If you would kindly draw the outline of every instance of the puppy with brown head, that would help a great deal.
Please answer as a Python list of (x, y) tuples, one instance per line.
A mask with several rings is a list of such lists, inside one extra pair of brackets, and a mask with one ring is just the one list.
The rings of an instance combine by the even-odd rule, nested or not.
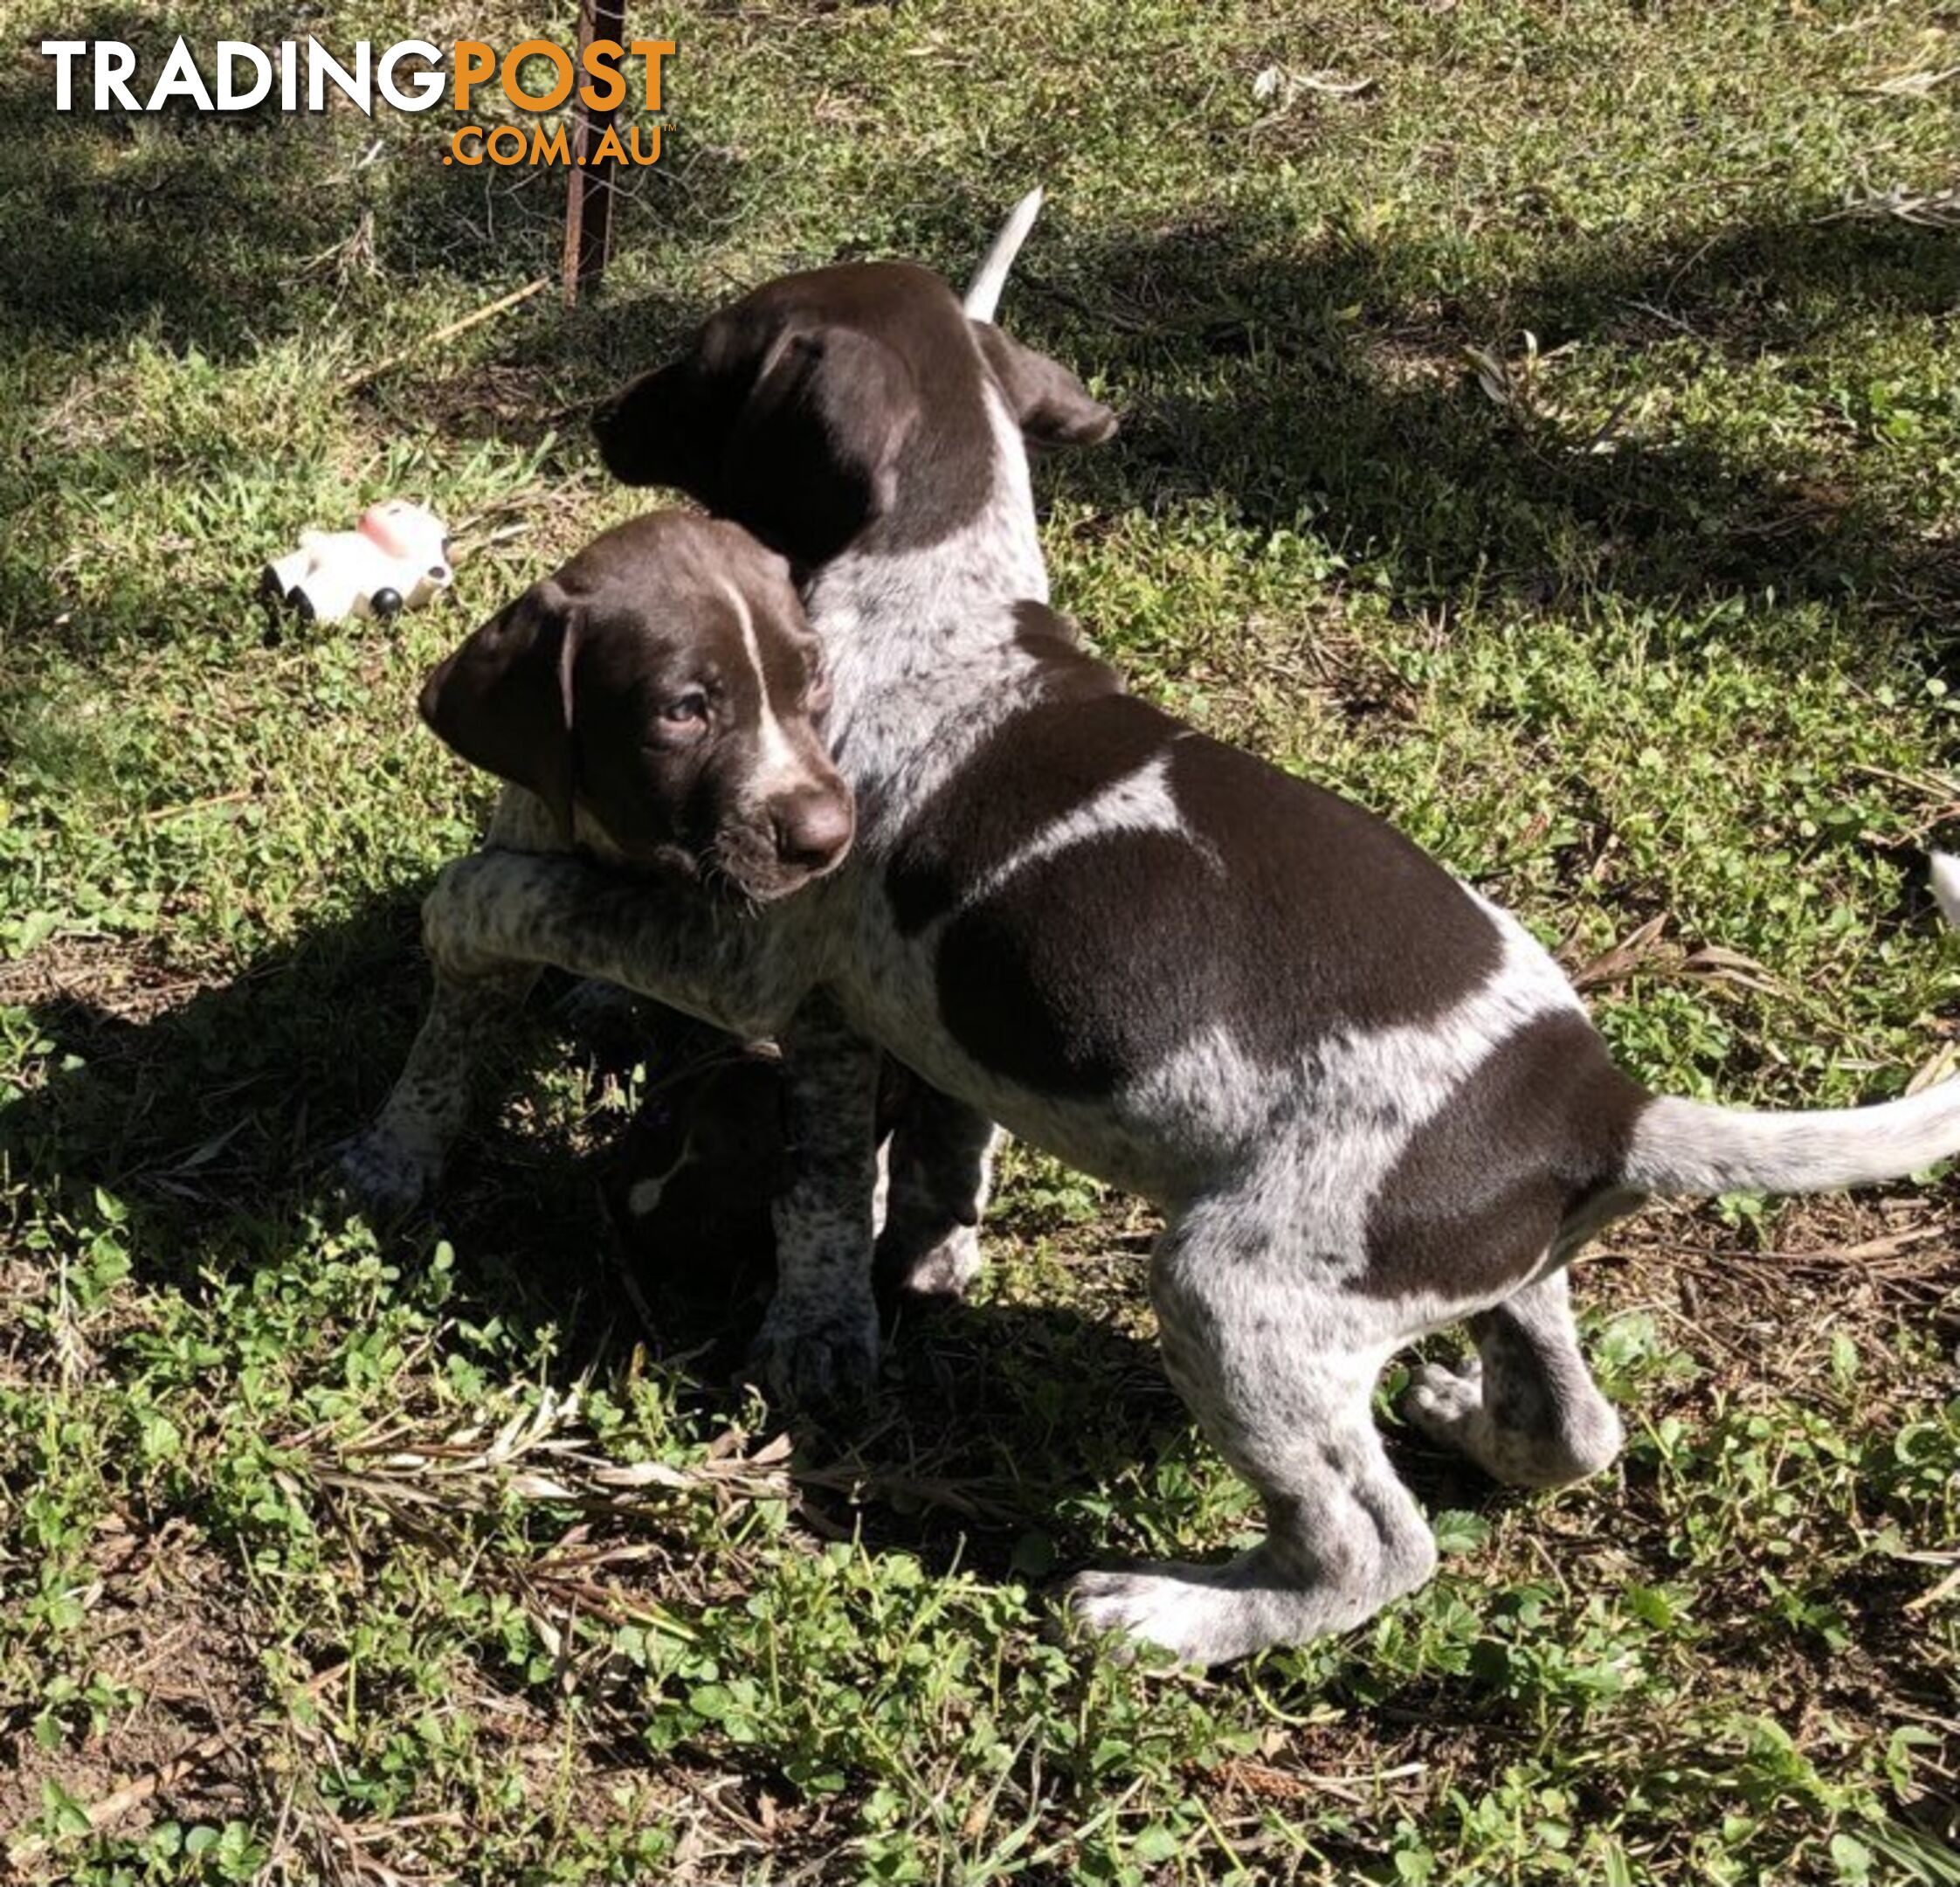
[[(1069, 1600), (1082, 1621), (1203, 1665), (1352, 1627), (1428, 1577), (1437, 1546), (1375, 1429), (1374, 1381), (1398, 1348), (1460, 1317), (1470, 1321), (1477, 1358), (1412, 1371), (1408, 1419), (1506, 1481), (1550, 1487), (1601, 1470), (1619, 1448), (1621, 1420), (1586, 1372), (1563, 1269), (1592, 1233), (1649, 1197), (1870, 1185), (1960, 1153), (1960, 1082), (1870, 1109), (1764, 1115), (1650, 1093), (1616, 1067), (1562, 971), (1532, 934), (1365, 810), (1132, 698), (1047, 605), (1028, 447), (1103, 437), (1111, 418), (1064, 369), (1008, 341), (925, 270), (863, 263), (771, 282), (708, 319), (677, 360), (638, 380), (599, 417), (601, 453), (623, 478), (671, 481), (735, 515), (798, 563), (836, 694), (828, 735), (861, 812), (852, 861), (827, 890), (749, 930), (800, 929), (738, 992), (783, 1040), (793, 1178), (775, 1221), (779, 1282), (763, 1329), (764, 1363), (795, 1388), (876, 1367), (871, 1237), (878, 1044), (942, 1093), (1067, 1162), (1154, 1201), (1165, 1215), (1149, 1281), (1167, 1370), (1212, 1440), (1265, 1501), (1265, 1538), (1223, 1565), (1161, 1563), (1080, 1575)], [(590, 967), (659, 999), (706, 989), (698, 946), (659, 911), (637, 922), (606, 875), (574, 861), (490, 858), (452, 867), (424, 912), (434, 955)]]
[(1006, 411), (1026, 445), (1043, 448), (1102, 444), (1116, 432), (1117, 418), (1062, 364), (1020, 343), (989, 321), (969, 318), (936, 276), (912, 264), (844, 264), (770, 282), (711, 317), (679, 357), (636, 378), (595, 413), (594, 432), (608, 470), (630, 485), (675, 485), (718, 513), (737, 518), (807, 573), (850, 547), (897, 550), (943, 543), (975, 521), (993, 493), (997, 467), (991, 405)]
[(829, 758), (822, 732), (827, 691), (819, 655), (784, 563), (738, 526), (671, 511), (645, 515), (604, 533), (480, 627), (428, 676), (419, 704), (426, 723), (462, 757), (531, 792), (550, 811), (561, 844), (687, 877), (762, 904), (832, 872), (849, 851), (854, 824), (852, 795)]
[[(502, 854), (575, 848), (621, 869), (684, 929), (780, 902), (836, 870), (853, 845), (853, 797), (830, 759), (824, 736), (828, 684), (785, 563), (737, 525), (674, 512), (645, 515), (604, 534), (476, 631), (429, 675), (419, 701), (424, 721), (456, 752), (511, 784), (492, 819), (487, 845)], [(355, 1196), (370, 1209), (399, 1213), (427, 1198), (467, 1112), (470, 1068), (479, 1040), (528, 985), (532, 972), (506, 969), (502, 975), (438, 973), (434, 999), (395, 1092), (376, 1123), (342, 1151), (341, 1171)], [(703, 979), (717, 986), (726, 978), (712, 960)]]

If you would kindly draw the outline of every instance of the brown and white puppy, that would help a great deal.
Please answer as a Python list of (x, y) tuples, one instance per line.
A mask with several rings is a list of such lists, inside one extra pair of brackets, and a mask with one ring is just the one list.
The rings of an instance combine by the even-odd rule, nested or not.
[[(424, 721), (458, 754), (510, 783), (489, 831), (490, 844), (529, 851), (573, 848), (674, 887), (705, 906), (752, 909), (789, 896), (834, 870), (848, 853), (854, 827), (853, 799), (827, 753), (821, 725), (829, 695), (819, 653), (783, 560), (737, 525), (677, 512), (647, 514), (603, 534), (474, 632), (428, 675), (418, 703)], [(342, 1154), (342, 1174), (369, 1207), (405, 1210), (427, 1194), (465, 1109), (480, 1018), (441, 984), (389, 1110)], [(529, 977), (502, 978), (505, 998), (515, 998)]]
[(1615, 1068), (1563, 974), (1531, 935), (1370, 813), (1134, 701), (1050, 609), (1029, 487), (1027, 446), (1103, 434), (1108, 417), (1070, 377), (975, 321), (938, 279), (909, 266), (857, 265), (773, 282), (709, 321), (676, 363), (631, 387), (600, 423), (607, 462), (626, 477), (676, 480), (752, 524), (809, 572), (804, 595), (833, 681), (832, 751), (858, 798), (859, 841), (846, 865), (737, 937), (576, 861), (489, 855), (450, 867), (424, 907), (431, 952), (453, 979), (503, 962), (549, 962), (641, 989), (732, 1029), (783, 1040), (799, 1164), (776, 1213), (779, 1280), (763, 1353), (796, 1381), (866, 1368), (876, 1339), (870, 1275), (876, 1043), (970, 1109), (1163, 1209), (1150, 1281), (1168, 1371), (1217, 1447), (1264, 1496), (1266, 1538), (1224, 1566), (1162, 1565), (1080, 1576), (1070, 1596), (1082, 1619), (1205, 1663), (1354, 1625), (1429, 1575), (1435, 1544), (1374, 1430), (1370, 1392), (1386, 1358), (1424, 1332), (1468, 1317), (1479, 1360), (1415, 1372), (1410, 1417), (1503, 1479), (1543, 1486), (1594, 1473), (1613, 1457), (1621, 1427), (1585, 1369), (1566, 1295), (1564, 1265), (1591, 1231), (1651, 1195), (1819, 1190), (1899, 1177), (1960, 1150), (1960, 1082), (1872, 1109), (1810, 1115), (1747, 1114), (1649, 1094)]
[(424, 721), (461, 757), (532, 793), (549, 812), (562, 845), (580, 840), (621, 862), (661, 868), (762, 903), (783, 896), (835, 867), (848, 850), (853, 826), (852, 798), (831, 761), (820, 728), (829, 696), (819, 652), (783, 562), (737, 525), (671, 512), (649, 514), (605, 532), (477, 630), (428, 676), (418, 702)]

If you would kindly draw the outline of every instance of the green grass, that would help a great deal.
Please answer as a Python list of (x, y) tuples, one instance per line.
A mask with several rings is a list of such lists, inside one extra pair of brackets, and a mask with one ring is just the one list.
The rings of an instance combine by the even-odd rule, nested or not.
[[(1960, 234), (1845, 204), (1953, 188), (1955, 82), (1885, 86), (1960, 66), (1951, 15), (1875, 4), (1423, 3), (679, 6), (634, 24), (673, 31), (666, 159), (634, 184), (606, 287), (572, 315), (545, 295), (351, 389), (351, 378), (554, 266), (560, 179), (443, 167), (435, 121), (57, 121), (41, 37), (276, 39), (291, 10), (0, 4), (0, 1840), (28, 1881), (1766, 1882), (1960, 1882), (1960, 1387), (1950, 1186), (1772, 1212), (1743, 1202), (1625, 1226), (1581, 1279), (1594, 1356), (1633, 1439), (1600, 1483), (1549, 1498), (1501, 1494), (1398, 1432), (1391, 1440), (1446, 1546), (1439, 1578), (1363, 1630), (1203, 1681), (1102, 1664), (1042, 1635), (1050, 1573), (1126, 1553), (1224, 1552), (1255, 1517), (1160, 1381), (1141, 1288), (1148, 1216), (1024, 1151), (1011, 1160), (980, 1303), (899, 1335), (866, 1424), (776, 1439), (763, 1409), (685, 1352), (714, 1330), (643, 1329), (583, 1170), (625, 1103), (552, 1030), (459, 1165), (436, 1229), (377, 1237), (333, 1202), (329, 1153), (385, 1093), (422, 1000), (415, 900), (436, 865), (469, 842), (487, 794), (412, 722), (417, 677), (466, 627), (637, 500), (602, 481), (579, 412), (739, 285), (839, 254), (913, 254), (958, 275), (1027, 183), (1052, 195), (1004, 313), (1122, 411), (1115, 446), (1040, 471), (1057, 594), (1142, 690), (1382, 810), (1564, 950), (1628, 1067), (1667, 1088), (1778, 1104), (1895, 1092), (1950, 1040), (1960, 974), (1929, 920), (1921, 859), (1960, 812), (1951, 703), (1960, 592)], [(395, 626), (270, 630), (250, 599), (258, 564), (296, 533), (394, 491), (433, 501), (459, 529), (457, 603)], [(312, 24), (326, 40), (568, 31), (569, 6), (436, 16), (330, 0)]]

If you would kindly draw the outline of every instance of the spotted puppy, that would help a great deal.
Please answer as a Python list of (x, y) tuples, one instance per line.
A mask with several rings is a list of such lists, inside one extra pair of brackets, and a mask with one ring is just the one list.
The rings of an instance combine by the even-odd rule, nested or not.
[(1387, 1358), (1425, 1332), (1468, 1318), (1479, 1361), (1416, 1371), (1406, 1406), (1412, 1420), (1508, 1482), (1548, 1486), (1590, 1475), (1614, 1457), (1621, 1426), (1581, 1359), (1563, 1268), (1587, 1235), (1649, 1196), (1845, 1187), (1901, 1176), (1960, 1149), (1960, 1082), (1857, 1112), (1761, 1115), (1651, 1095), (1615, 1067), (1558, 966), (1522, 928), (1364, 809), (1218, 742), (1125, 692), (1050, 608), (1029, 487), (1028, 445), (1103, 437), (1113, 422), (1068, 373), (971, 314), (926, 270), (867, 263), (777, 280), (714, 316), (675, 361), (630, 385), (599, 418), (603, 456), (628, 481), (675, 484), (759, 531), (797, 563), (831, 681), (832, 750), (858, 800), (852, 858), (822, 881), (739, 923), (569, 860), (490, 854), (449, 867), (424, 906), (428, 948), (452, 980), (542, 961), (619, 980), (741, 1033), (783, 1036), (804, 1160), (778, 1215), (780, 1282), (766, 1328), (781, 1351), (861, 1369), (874, 1339), (869, 1260), (876, 1043), (974, 1111), (1163, 1208), (1149, 1280), (1168, 1371), (1216, 1446), (1264, 1497), (1265, 1538), (1225, 1565), (1160, 1564), (1078, 1576), (1070, 1597), (1081, 1619), (1205, 1664), (1352, 1626), (1429, 1576), (1436, 1548), (1371, 1422), (1370, 1391)]
[[(853, 801), (823, 744), (823, 667), (785, 562), (735, 524), (658, 512), (606, 532), (475, 632), (429, 675), (419, 701), (424, 720), (459, 754), (511, 783), (493, 817), (491, 843), (528, 850), (573, 848), (720, 907), (758, 910), (833, 871), (850, 848)], [(534, 971), (519, 967), (462, 992), (443, 983), (385, 1113), (343, 1156), (343, 1171), (369, 1206), (407, 1206), (428, 1192), (464, 1113), (487, 999), (504, 1006), (521, 996)]]

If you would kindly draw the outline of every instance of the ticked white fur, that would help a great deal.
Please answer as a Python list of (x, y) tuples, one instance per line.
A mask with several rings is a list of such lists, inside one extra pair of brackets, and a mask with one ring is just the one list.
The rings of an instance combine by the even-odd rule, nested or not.
[[(1269, 1535), (1224, 1566), (1162, 1566), (1082, 1576), (1072, 1600), (1084, 1620), (1204, 1663), (1354, 1624), (1427, 1576), (1436, 1556), (1426, 1526), (1382, 1453), (1368, 1407), (1374, 1376), (1392, 1350), (1440, 1322), (1482, 1310), (1483, 1377), (1424, 1382), (1413, 1414), (1496, 1470), (1540, 1483), (1598, 1468), (1617, 1428), (1586, 1377), (1556, 1269), (1521, 1281), (1505, 1302), (1438, 1282), (1414, 1302), (1357, 1289), (1370, 1210), (1411, 1141), (1518, 1030), (1580, 1006), (1550, 956), (1512, 917), (1485, 905), (1501, 942), (1496, 967), (1442, 1013), (1421, 1024), (1335, 1032), (1294, 1067), (1280, 1067), (1225, 1015), (1109, 1093), (1059, 1097), (1000, 1074), (963, 1047), (942, 1020), (933, 954), (938, 927), (901, 936), (884, 896), (880, 867), (913, 819), (978, 747), (1039, 695), (1041, 660), (1015, 641), (1016, 604), (1047, 598), (1023, 439), (990, 381), (991, 489), (970, 523), (935, 545), (886, 552), (871, 532), (818, 571), (804, 598), (832, 682), (834, 752), (859, 803), (859, 851), (839, 873), (757, 927), (777, 940), (703, 971), (698, 950), (659, 909), (630, 929), (618, 899), (586, 901), (577, 867), (476, 859), (450, 867), (424, 909), (431, 953), (502, 955), (610, 977), (712, 1020), (732, 977), (758, 1013), (823, 996), (814, 1090), (834, 1114), (865, 1119), (865, 1081), (876, 1079), (851, 1033), (883, 1045), (934, 1085), (1088, 1171), (1158, 1200), (1168, 1218), (1150, 1279), (1169, 1372), (1215, 1444), (1266, 1497)], [(1741, 1174), (1797, 1186), (1894, 1174), (1960, 1144), (1960, 1083), (1931, 1096), (1850, 1116), (1739, 1116), (1682, 1102), (1656, 1102), (1637, 1128), (1628, 1185), (1680, 1190)], [(831, 1182), (806, 1169), (777, 1225), (782, 1291), (763, 1332), (773, 1359), (812, 1358), (807, 1379), (829, 1380), (830, 1357), (876, 1340), (867, 1275), (851, 1244), (871, 1225), (869, 1153), (854, 1146)], [(1162, 765), (1142, 768), (1026, 836), (990, 881), (1109, 832), (1142, 829), (1189, 833)], [(1960, 911), (1960, 866), (1935, 878), (1941, 902)]]

